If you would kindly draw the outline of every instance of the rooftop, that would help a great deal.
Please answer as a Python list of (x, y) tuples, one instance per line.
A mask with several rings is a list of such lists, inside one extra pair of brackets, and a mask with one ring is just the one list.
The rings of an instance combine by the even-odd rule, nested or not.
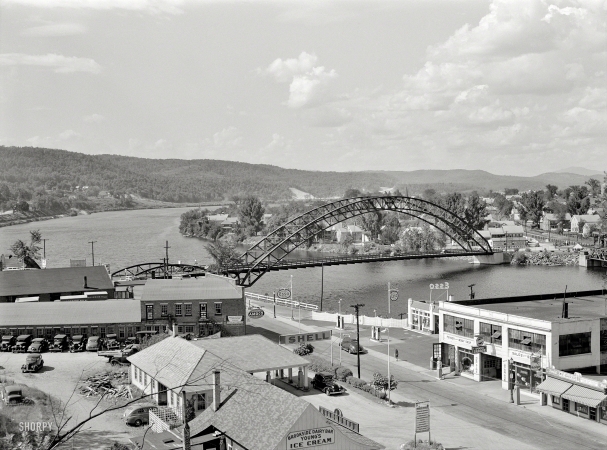
[(102, 290), (113, 290), (114, 286), (106, 269), (102, 266), (89, 266), (87, 267), (76, 267), (45, 269), (4, 271), (0, 272), (0, 296), (27, 296), (51, 293), (61, 293), (80, 292), (84, 291), (84, 279), (86, 275), (89, 289)]
[(41, 302), (11, 303), (0, 303), (0, 327), (39, 326), (50, 326), (57, 325), (62, 326), (92, 324), (106, 324), (137, 323), (141, 322), (141, 307), (139, 301), (127, 300), (102, 300), (98, 301)]
[(606, 316), (606, 302), (604, 298), (600, 296), (575, 297), (567, 298), (569, 319), (561, 319), (563, 300), (562, 296), (551, 300), (539, 300), (476, 305), (472, 307), (481, 309), (530, 318), (555, 322), (562, 321), (569, 321), (572, 319), (584, 319), (602, 317)]
[(212, 353), (245, 371), (251, 373), (282, 369), (309, 365), (309, 361), (293, 353), (292, 351), (282, 347), (266, 338), (260, 335), (251, 335), (232, 337), (223, 337), (219, 339), (203, 339), (190, 341), (191, 343)]
[(212, 300), (235, 299), (239, 299), (243, 297), (243, 289), (235, 284), (234, 280), (224, 277), (209, 275), (201, 278), (169, 279), (154, 279), (148, 280), (143, 288), (141, 299), (142, 301), (165, 300), (199, 300), (208, 299)]

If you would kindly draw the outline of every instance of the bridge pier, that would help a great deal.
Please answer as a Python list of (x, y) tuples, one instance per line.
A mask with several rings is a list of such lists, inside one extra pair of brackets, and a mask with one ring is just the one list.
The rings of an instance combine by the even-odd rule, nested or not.
[(473, 256), (473, 264), (494, 265), (509, 264), (511, 260), (511, 256), (505, 252), (497, 252), (490, 255), (477, 255)]
[(578, 262), (580, 267), (607, 267), (607, 261), (598, 258), (592, 257), (586, 252), (580, 252)]

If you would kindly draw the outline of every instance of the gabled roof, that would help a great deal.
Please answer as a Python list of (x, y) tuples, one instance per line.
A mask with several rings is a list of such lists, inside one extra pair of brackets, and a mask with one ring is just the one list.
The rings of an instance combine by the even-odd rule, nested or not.
[(503, 231), (508, 234), (520, 233), (524, 233), (524, 229), (522, 226), (518, 225), (505, 225), (501, 227)]
[(295, 396), (260, 379), (244, 373), (231, 375), (229, 382), (221, 371), (221, 400), (220, 408), (216, 411), (209, 407), (189, 423), (192, 438), (197, 435), (212, 427), (222, 431), (232, 439), (243, 445), (249, 450), (274, 450), (307, 408), (315, 409), (311, 404)]
[(154, 279), (148, 280), (143, 288), (141, 299), (143, 301), (166, 300), (206, 300), (241, 299), (243, 295), (243, 288), (235, 284), (234, 280), (224, 277), (209, 275), (200, 278), (180, 279)]
[(209, 215), (206, 217), (208, 221), (217, 222), (222, 222), (228, 218), (229, 216), (229, 214), (216, 214), (214, 215)]
[(598, 215), (575, 215), (571, 218), (573, 219), (574, 218), (578, 221), (582, 220), (587, 223), (596, 223), (601, 221), (601, 217)]
[(293, 353), (292, 351), (280, 346), (261, 335), (255, 334), (251, 335), (231, 337), (225, 337), (218, 339), (206, 339), (189, 341), (191, 344), (211, 352), (231, 364), (249, 373), (262, 372), (270, 370), (276, 370), (291, 367), (301, 367), (309, 365), (311, 363), (304, 358)]
[(192, 345), (187, 341), (179, 337), (168, 337), (163, 340), (127, 358), (134, 365), (168, 388), (175, 388), (179, 393), (184, 386), (191, 384), (195, 381), (192, 376), (196, 371), (199, 376), (200, 372), (196, 370), (202, 358), (205, 353), (204, 349)]
[(87, 276), (87, 284), (90, 289), (101, 290), (113, 290), (114, 286), (105, 267), (101, 266), (77, 267), (31, 270), (24, 270), (4, 271), (0, 272), (0, 296), (23, 296), (53, 293), (84, 292), (84, 277)]
[(141, 309), (140, 302), (128, 299), (119, 300), (71, 301), (8, 303), (0, 303), (0, 326), (6, 327), (19, 326), (67, 326), (72, 325), (137, 323), (141, 322)]

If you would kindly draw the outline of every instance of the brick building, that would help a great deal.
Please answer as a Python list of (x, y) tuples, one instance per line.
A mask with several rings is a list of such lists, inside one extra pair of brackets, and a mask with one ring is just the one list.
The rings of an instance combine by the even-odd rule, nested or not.
[(196, 336), (206, 336), (220, 331), (228, 335), (244, 335), (246, 327), (246, 309), (243, 288), (235, 284), (235, 280), (225, 277), (208, 274), (204, 277), (185, 279), (153, 279), (146, 282), (141, 295), (141, 312), (142, 322), (146, 329), (161, 331), (167, 327), (172, 319), (176, 322), (178, 333)]

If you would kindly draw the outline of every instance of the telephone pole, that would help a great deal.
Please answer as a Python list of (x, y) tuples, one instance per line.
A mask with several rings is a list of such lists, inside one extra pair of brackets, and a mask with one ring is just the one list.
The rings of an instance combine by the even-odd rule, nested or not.
[(168, 268), (169, 260), (169, 256), (168, 252), (169, 248), (171, 248), (168, 244), (168, 239), (165, 244), (166, 257), (164, 266), (164, 279), (169, 278), (169, 272)]
[(94, 266), (94, 243), (98, 242), (96, 241), (89, 241), (90, 244), (91, 242), (92, 254), (92, 266)]
[(43, 252), (44, 268), (46, 268), (46, 240), (50, 240), (46, 238), (44, 238), (42, 239), (43, 243)]
[(358, 304), (351, 305), (355, 310), (356, 315), (357, 333), (357, 372), (359, 380), (361, 378), (360, 365), (360, 350), (359, 329), (359, 310), (360, 308), (366, 306), (363, 304)]

